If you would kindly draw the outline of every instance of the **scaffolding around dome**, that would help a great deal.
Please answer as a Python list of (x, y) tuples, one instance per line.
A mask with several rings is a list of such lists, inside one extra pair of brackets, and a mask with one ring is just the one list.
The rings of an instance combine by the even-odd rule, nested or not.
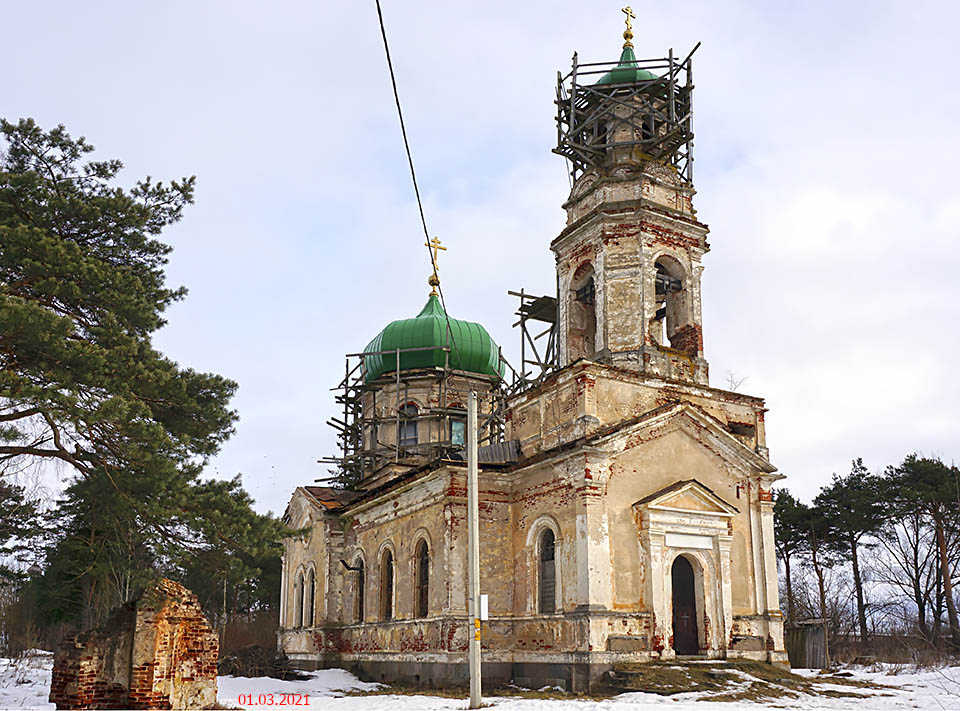
[(575, 52), (572, 59), (572, 69), (565, 76), (558, 72), (556, 94), (557, 145), (552, 151), (570, 160), (570, 177), (574, 181), (591, 169), (602, 169), (626, 154), (638, 160), (656, 160), (672, 166), (687, 185), (693, 183), (693, 81), (692, 58), (700, 43), (680, 62), (670, 50), (666, 58), (636, 59), (632, 47), (625, 47), (618, 62), (580, 63)]
[[(538, 385), (559, 367), (557, 323), (557, 296), (534, 296), (522, 290), (508, 294), (519, 298), (514, 327), (519, 327), (521, 371), (514, 369), (498, 347), (488, 369), (472, 367), (456, 368), (451, 363), (452, 348), (440, 342), (428, 346), (377, 348), (389, 326), (369, 344), (363, 352), (346, 354), (344, 378), (333, 389), (336, 403), (342, 408), (342, 416), (330, 418), (326, 423), (336, 430), (339, 454), (318, 460), (322, 464), (334, 466), (327, 477), (318, 480), (352, 490), (361, 489), (378, 479), (377, 473), (390, 464), (425, 462), (438, 458), (460, 459), (464, 444), (455, 440), (453, 423), (464, 418), (462, 408), (449, 405), (466, 402), (469, 389), (478, 390), (480, 419), (478, 440), (485, 463), (496, 463), (504, 451), (512, 451), (504, 438), (507, 399)], [(413, 412), (405, 411), (403, 406), (410, 400), (411, 391), (422, 387), (425, 381), (432, 381), (436, 390), (436, 403)], [(398, 431), (405, 425), (416, 428), (425, 435), (416, 444), (404, 442)], [(385, 443), (378, 435), (386, 426), (398, 434)], [(536, 333), (530, 329), (533, 323), (548, 324), (546, 330)], [(382, 404), (389, 398), (388, 415), (382, 415)], [(391, 344), (405, 343), (401, 338), (385, 339)]]

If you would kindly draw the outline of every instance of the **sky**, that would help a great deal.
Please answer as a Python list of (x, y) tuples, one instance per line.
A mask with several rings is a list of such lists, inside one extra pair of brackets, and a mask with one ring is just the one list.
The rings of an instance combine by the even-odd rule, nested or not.
[[(9, 3), (0, 6), (7, 69), (0, 80), (0, 117), (32, 117), (44, 128), (60, 124), (126, 164), (120, 182), (197, 175), (196, 202), (162, 238), (174, 247), (167, 270), (168, 283), (188, 287), (188, 297), (171, 308), (154, 345), (185, 367), (219, 373), (238, 381), (236, 431), (207, 469), (208, 476), (241, 476), (261, 511), (282, 512), (293, 489), (327, 473), (315, 460), (335, 452), (334, 433), (324, 422), (337, 412), (331, 389), (343, 375), (343, 354), (359, 351), (390, 321), (415, 315), (427, 298), (430, 267), (406, 163), (374, 2), (223, 1), (142, 3), (94, 1)], [(960, 5), (949, 2), (635, 1), (637, 56), (685, 55), (695, 44), (696, 210), (711, 229), (702, 290), (705, 350), (714, 387), (744, 378), (740, 391), (766, 398), (770, 460), (788, 477), (783, 484), (806, 500), (858, 456), (875, 472), (913, 452), (960, 460), (960, 391), (955, 366), (960, 339), (957, 224), (960, 220), (957, 45)], [(520, 360), (509, 289), (551, 294), (555, 287), (550, 241), (561, 231), (569, 187), (564, 160), (550, 152), (556, 141), (553, 100), (557, 70), (568, 71), (574, 50), (582, 62), (617, 60), (624, 22), (619, 1), (453, 3), (381, 0), (429, 229), (449, 247), (439, 261), (449, 314), (484, 324), (512, 362)]]

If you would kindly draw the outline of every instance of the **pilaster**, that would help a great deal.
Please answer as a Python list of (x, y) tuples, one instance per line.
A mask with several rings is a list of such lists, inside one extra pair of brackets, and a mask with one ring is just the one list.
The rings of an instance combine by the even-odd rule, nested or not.
[(722, 618), (717, 637), (719, 641), (720, 649), (726, 650), (729, 637), (733, 622), (731, 555), (731, 550), (733, 539), (733, 535), (720, 535), (715, 537), (715, 554), (718, 562), (720, 573), (719, 578), (720, 607), (722, 611)]

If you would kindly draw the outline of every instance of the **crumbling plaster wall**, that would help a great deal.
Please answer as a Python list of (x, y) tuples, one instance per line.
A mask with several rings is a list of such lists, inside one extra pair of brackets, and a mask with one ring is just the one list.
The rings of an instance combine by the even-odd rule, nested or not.
[[(315, 572), (314, 619), (316, 623), (326, 618), (327, 612), (329, 585), (328, 560), (330, 556), (329, 541), (336, 523), (325, 516), (323, 508), (302, 488), (298, 488), (291, 500), (287, 513), (289, 524), (293, 529), (307, 529), (301, 535), (285, 539), (282, 563), (281, 614), (281, 628), (297, 628), (296, 589), (298, 574), (302, 572), (305, 576), (311, 570)], [(304, 611), (302, 619), (307, 620), (309, 615)], [(308, 598), (304, 592), (304, 602)]]
[(537, 387), (514, 398), (509, 404), (507, 419), (507, 438), (519, 440), (524, 454), (530, 456), (596, 432), (605, 427), (632, 419), (672, 402), (688, 402), (697, 406), (725, 425), (737, 431), (731, 431), (744, 445), (766, 457), (764, 418), (765, 408), (763, 399), (693, 384), (667, 381), (597, 363), (582, 362), (559, 372)]
[[(754, 570), (756, 523), (750, 511), (762, 481), (748, 467), (734, 465), (718, 451), (740, 446), (763, 452), (762, 400), (688, 384), (670, 383), (607, 366), (585, 363), (562, 371), (533, 394), (524, 394), (511, 405), (508, 437), (529, 433), (523, 447), (537, 451), (536, 441), (548, 443), (530, 463), (514, 470), (481, 472), (481, 568), (492, 619), (484, 625), (484, 650), (491, 660), (540, 662), (552, 655), (588, 651), (639, 660), (661, 653), (669, 643), (644, 591), (649, 564), (633, 502), (680, 479), (696, 478), (742, 511), (734, 520), (728, 546), (732, 549), (734, 624), (713, 621), (712, 653), (719, 654), (734, 637), (764, 648), (750, 653), (765, 656), (770, 624), (757, 600)], [(448, 465), (407, 482), (340, 517), (343, 534), (342, 556), (351, 563), (360, 555), (366, 561), (365, 624), (357, 625), (349, 615), (354, 608), (356, 578), (330, 559), (331, 584), (342, 587), (340, 613), (299, 639), (288, 651), (366, 659), (459, 660), (467, 645), (466, 507), (465, 468)], [(663, 427), (644, 435), (628, 433), (630, 422), (676, 402), (689, 402), (717, 420), (712, 426), (751, 420), (758, 425), (751, 437), (721, 431), (722, 447), (696, 431), (703, 423)], [(556, 534), (557, 613), (537, 612), (537, 534), (548, 524)], [(430, 615), (424, 620), (414, 619), (414, 550), (422, 536), (430, 546)], [(379, 614), (380, 559), (386, 545), (394, 552), (394, 620), (382, 621)], [(589, 433), (602, 437), (598, 443), (569, 450), (554, 450), (555, 444)], [(626, 422), (623, 432), (602, 428)], [(752, 465), (765, 460), (757, 453)]]
[[(747, 545), (751, 528), (750, 507), (756, 504), (755, 479), (750, 472), (735, 469), (731, 464), (702, 446), (690, 446), (698, 441), (690, 433), (678, 427), (645, 441), (638, 441), (629, 449), (611, 459), (607, 496), (610, 502), (635, 502), (680, 480), (695, 479), (709, 488), (724, 500), (741, 510), (732, 521), (732, 535), (734, 535), (732, 576), (734, 608), (735, 614), (753, 614), (758, 612), (754, 591), (749, 584), (756, 572), (751, 553)], [(610, 522), (611, 549), (614, 553), (614, 608), (619, 609), (642, 609), (650, 605), (644, 595), (646, 579), (641, 557), (633, 555), (640, 523), (629, 505), (610, 505)], [(752, 478), (754, 486), (747, 486)]]
[[(568, 226), (551, 245), (556, 257), (559, 294), (559, 349), (563, 366), (573, 361), (582, 352), (571, 339), (575, 338), (571, 314), (574, 277), (588, 265), (596, 271), (596, 354), (585, 356), (667, 377), (707, 383), (709, 369), (703, 357), (701, 294), (702, 255), (709, 249), (706, 240), (708, 228), (694, 218), (691, 204), (692, 188), (683, 185), (669, 168), (653, 161), (624, 168), (617, 175), (600, 178), (588, 174), (579, 180), (567, 204)], [(656, 317), (660, 302), (654, 292), (658, 261), (662, 259), (669, 261), (674, 276), (682, 280), (683, 291), (668, 302), (668, 343), (662, 343), (660, 322)]]
[[(380, 446), (394, 446), (397, 441), (397, 409), (408, 403), (415, 404), (423, 417), (418, 423), (418, 439), (420, 444), (427, 444), (450, 441), (449, 423), (445, 415), (439, 413), (429, 416), (431, 410), (442, 408), (459, 408), (465, 411), (468, 395), (471, 390), (478, 392), (478, 414), (482, 417), (491, 411), (490, 392), (492, 388), (492, 378), (478, 375), (453, 374), (442, 384), (442, 371), (431, 369), (418, 372), (405, 372), (399, 386), (390, 373), (384, 375), (375, 390), (369, 390), (361, 396), (364, 418), (378, 418), (380, 422), (376, 436), (376, 443)], [(372, 427), (368, 427), (364, 434), (365, 447), (370, 448), (374, 445)]]

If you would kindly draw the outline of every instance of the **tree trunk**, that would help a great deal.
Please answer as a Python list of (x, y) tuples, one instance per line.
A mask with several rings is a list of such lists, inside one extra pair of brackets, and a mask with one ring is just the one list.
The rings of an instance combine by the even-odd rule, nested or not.
[(940, 572), (943, 583), (943, 590), (949, 621), (951, 643), (956, 649), (960, 649), (960, 623), (958, 619), (956, 606), (953, 593), (950, 568), (942, 519), (938, 511), (933, 517), (940, 561)]
[(857, 542), (855, 537), (850, 537), (852, 567), (857, 601), (861, 643), (866, 644), (868, 641), (868, 633), (862, 582), (859, 566)]
[(917, 613), (918, 625), (920, 632), (924, 639), (931, 643), (934, 641), (931, 631), (926, 622), (926, 599), (918, 581), (914, 579), (913, 583), (914, 601), (917, 607)]
[(933, 600), (931, 601), (931, 605), (933, 620), (933, 633), (934, 647), (939, 649), (943, 635), (942, 624), (944, 605), (942, 586), (942, 580), (940, 558), (940, 552), (937, 547), (935, 559), (936, 570)]

